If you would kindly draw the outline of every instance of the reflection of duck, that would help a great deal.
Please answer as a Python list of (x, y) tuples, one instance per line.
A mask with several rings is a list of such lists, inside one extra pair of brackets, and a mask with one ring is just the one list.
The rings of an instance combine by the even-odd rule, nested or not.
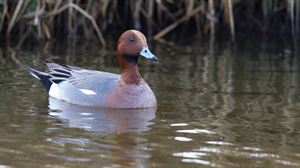
[(56, 63), (47, 63), (50, 72), (48, 73), (41, 72), (28, 67), (28, 70), (33, 76), (41, 81), (49, 93), (50, 96), (75, 104), (94, 107), (127, 108), (137, 108), (156, 107), (157, 104), (155, 96), (149, 86), (142, 78), (138, 69), (138, 58), (141, 56), (154, 61), (158, 61), (157, 57), (152, 54), (148, 48), (145, 36), (140, 32), (136, 30), (128, 30), (122, 34), (118, 41), (117, 56), (121, 69), (121, 75), (105, 72), (89, 70), (71, 66), (55, 64)]
[(155, 118), (156, 107), (152, 108), (134, 109), (117, 109), (95, 108), (87, 107), (75, 105), (50, 97), (49, 98), (49, 108), (55, 112), (50, 112), (50, 115), (56, 116), (60, 118), (68, 121), (70, 127), (73, 127), (85, 129), (89, 131), (102, 132), (137, 132), (148, 131), (151, 124), (151, 120)]

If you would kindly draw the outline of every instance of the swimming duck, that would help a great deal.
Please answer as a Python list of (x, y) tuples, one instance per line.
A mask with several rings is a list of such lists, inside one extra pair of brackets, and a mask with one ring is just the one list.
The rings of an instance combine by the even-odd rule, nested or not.
[(147, 83), (144, 81), (139, 72), (138, 65), (138, 60), (140, 56), (156, 62), (158, 58), (150, 52), (145, 36), (140, 31), (134, 30), (128, 30), (121, 35), (118, 41), (117, 51), (116, 54), (121, 70), (121, 75), (107, 72), (83, 69), (78, 67), (53, 63), (45, 63), (48, 67), (49, 71), (48, 73), (39, 71), (29, 67), (27, 69), (30, 74), (42, 82), (43, 85), (48, 92), (49, 96), (74, 104), (85, 106), (96, 107), (119, 108), (141, 108), (156, 107), (157, 103), (155, 95)]

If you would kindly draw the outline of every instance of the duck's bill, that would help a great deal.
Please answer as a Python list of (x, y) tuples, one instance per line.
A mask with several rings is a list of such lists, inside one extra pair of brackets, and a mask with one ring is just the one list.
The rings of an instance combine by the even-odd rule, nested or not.
[(141, 55), (139, 56), (142, 56), (150, 60), (154, 61), (158, 61), (158, 59), (155, 55), (151, 53), (148, 47), (143, 47), (143, 48), (139, 54)]

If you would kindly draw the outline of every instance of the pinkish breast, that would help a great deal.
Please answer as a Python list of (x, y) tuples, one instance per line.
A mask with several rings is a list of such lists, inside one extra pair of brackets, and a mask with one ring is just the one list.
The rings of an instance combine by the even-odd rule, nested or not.
[(108, 94), (105, 99), (104, 103), (104, 107), (115, 108), (141, 108), (156, 107), (157, 105), (156, 99), (154, 94), (151, 89), (145, 81), (142, 81), (138, 84), (127, 84), (121, 81), (119, 81), (118, 85), (115, 89), (108, 93)]

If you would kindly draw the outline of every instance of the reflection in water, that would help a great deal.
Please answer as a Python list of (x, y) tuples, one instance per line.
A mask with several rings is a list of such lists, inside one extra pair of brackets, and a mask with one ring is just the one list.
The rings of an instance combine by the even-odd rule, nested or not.
[[(47, 157), (54, 158), (62, 161), (66, 161), (70, 163), (74, 163), (74, 166), (77, 167), (79, 162), (80, 164), (86, 163), (90, 167), (148, 167), (145, 165), (149, 165), (149, 158), (151, 158), (151, 153), (147, 149), (148, 147), (146, 138), (139, 138), (125, 134), (119, 133), (112, 136), (107, 135), (105, 136), (97, 136), (97, 138), (89, 137), (91, 138), (81, 138), (73, 136), (74, 137), (64, 137), (64, 135), (57, 135), (53, 137), (47, 139), (47, 141), (51, 147), (47, 149), (46, 153)], [(66, 148), (68, 149), (63, 152), (59, 152), (57, 149)], [(56, 147), (56, 150), (52, 150)]]
[[(63, 146), (72, 144), (71, 150), (76, 154), (71, 157), (65, 155), (48, 152), (48, 156), (51, 157), (65, 160), (71, 162), (90, 162), (91, 158), (75, 157), (77, 153), (93, 154), (91, 155), (99, 154), (99, 158), (105, 158), (108, 162), (103, 162), (94, 166), (99, 167), (105, 165), (109, 167), (118, 167), (122, 166), (135, 167), (143, 167), (149, 164), (148, 161), (151, 155), (147, 150), (147, 140), (141, 137), (139, 138), (132, 136), (128, 136), (128, 133), (136, 133), (148, 131), (150, 130), (150, 125), (153, 125), (152, 121), (155, 117), (156, 108), (134, 109), (115, 109), (93, 108), (74, 105), (51, 97), (49, 97), (49, 106), (50, 110), (49, 115), (65, 121), (68, 127), (79, 128), (84, 130), (112, 135), (108, 139), (103, 137), (97, 140), (59, 136), (55, 136), (47, 139), (48, 142)], [(107, 158), (107, 155), (112, 156)]]
[(68, 103), (51, 97), (49, 97), (49, 107), (52, 111), (48, 114), (63, 119), (67, 121), (70, 127), (75, 127), (84, 129), (89, 131), (102, 132), (114, 132), (118, 133), (129, 132), (140, 132), (147, 131), (151, 128), (148, 127), (152, 124), (151, 119), (152, 121), (155, 117), (156, 108), (132, 109), (115, 109), (95, 108), (79, 106)]

